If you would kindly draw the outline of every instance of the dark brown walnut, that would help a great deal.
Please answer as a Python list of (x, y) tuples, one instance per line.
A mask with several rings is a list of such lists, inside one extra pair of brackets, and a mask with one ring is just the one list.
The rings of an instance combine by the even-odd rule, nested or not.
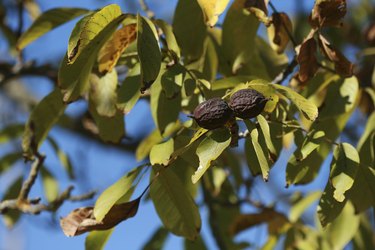
[(263, 96), (262, 94), (255, 90), (251, 89), (243, 89), (234, 93), (231, 97), (229, 104), (230, 108), (234, 111), (234, 116), (244, 119), (249, 119), (257, 116), (263, 111), (268, 99)]
[(194, 110), (193, 117), (200, 127), (205, 128), (210, 130), (218, 128), (224, 126), (227, 122), (233, 115), (233, 112), (225, 101), (219, 98), (214, 98), (203, 102), (198, 105)]

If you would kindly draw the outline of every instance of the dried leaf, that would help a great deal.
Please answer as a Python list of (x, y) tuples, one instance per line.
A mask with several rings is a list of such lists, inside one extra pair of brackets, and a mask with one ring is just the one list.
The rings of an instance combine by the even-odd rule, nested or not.
[(302, 82), (303, 83), (305, 82), (314, 76), (318, 69), (318, 62), (316, 57), (317, 45), (315, 40), (312, 35), (309, 35), (306, 40), (302, 43), (301, 47), (297, 57), (297, 61), (300, 66), (300, 68), (298, 74), (298, 80)]
[(290, 19), (286, 13), (282, 12), (272, 13), (272, 24), (267, 30), (271, 41), (272, 41), (271, 45), (273, 49), (277, 51), (278, 55), (279, 54), (283, 53), (290, 39), (289, 38), (289, 34), (291, 34), (293, 29), (291, 20)]
[(351, 77), (353, 74), (353, 64), (339, 51), (331, 46), (331, 44), (326, 40), (324, 36), (320, 35), (319, 36), (319, 46), (324, 55), (331, 61), (334, 63), (335, 67), (335, 71), (339, 74), (345, 77)]
[(310, 22), (313, 27), (333, 26), (338, 27), (342, 26), (342, 22), (341, 19), (345, 16), (346, 12), (346, 0), (320, 0), (316, 1), (310, 17)]
[(60, 225), (65, 235), (70, 237), (79, 235), (89, 231), (98, 230), (106, 230), (112, 228), (121, 222), (136, 215), (140, 201), (141, 197), (140, 197), (132, 201), (116, 205), (113, 206), (105, 216), (103, 220), (100, 222), (95, 219), (93, 211), (95, 209), (92, 207), (84, 207), (78, 208), (74, 210), (66, 217), (60, 219)]
[(137, 33), (136, 32), (136, 24), (130, 24), (116, 31), (113, 35), (111, 39), (109, 39), (99, 52), (98, 56), (99, 68), (99, 72), (103, 73), (107, 72), (111, 72), (123, 52), (129, 45), (131, 42), (135, 41)]

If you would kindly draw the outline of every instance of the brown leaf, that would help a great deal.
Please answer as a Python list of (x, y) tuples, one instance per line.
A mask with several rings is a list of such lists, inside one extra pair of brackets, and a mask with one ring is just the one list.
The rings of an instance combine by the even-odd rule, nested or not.
[(306, 40), (302, 43), (297, 57), (297, 61), (300, 66), (300, 68), (298, 74), (298, 80), (303, 83), (305, 82), (314, 76), (318, 69), (318, 62), (316, 57), (317, 45), (312, 32), (312, 35), (309, 35)]
[(110, 72), (116, 64), (124, 50), (128, 47), (131, 42), (135, 41), (136, 37), (136, 24), (130, 24), (116, 31), (111, 38), (105, 44), (101, 49), (98, 55), (99, 68), (99, 72), (102, 73)]
[(60, 225), (65, 235), (70, 237), (79, 235), (89, 231), (98, 230), (106, 230), (111, 228), (115, 226), (121, 222), (127, 219), (135, 216), (137, 212), (141, 197), (140, 197), (132, 201), (120, 204), (114, 205), (106, 215), (102, 221), (100, 222), (95, 219), (93, 212), (94, 207), (84, 207), (78, 208), (72, 211), (69, 215), (64, 218), (60, 218)]
[(249, 214), (239, 214), (231, 225), (229, 230), (230, 230), (231, 235), (235, 235), (245, 230), (263, 223), (269, 223), (269, 231), (273, 233), (274, 232), (288, 222), (287, 218), (282, 214), (272, 209), (265, 209), (259, 213)]
[(331, 46), (331, 44), (321, 35), (319, 35), (319, 46), (322, 52), (326, 57), (328, 59), (334, 63), (335, 67), (335, 71), (339, 74), (345, 77), (351, 77), (353, 74), (353, 64), (339, 51)]
[(283, 53), (290, 39), (288, 34), (291, 34), (293, 29), (291, 20), (290, 19), (286, 13), (282, 12), (278, 13), (273, 13), (272, 16), (272, 22), (271, 26), (267, 29), (269, 35), (272, 42), (271, 45), (279, 54)]
[(342, 26), (342, 19), (345, 15), (347, 11), (346, 8), (346, 0), (316, 0), (312, 13), (309, 19), (310, 22), (313, 27), (317, 27), (332, 26), (338, 27)]

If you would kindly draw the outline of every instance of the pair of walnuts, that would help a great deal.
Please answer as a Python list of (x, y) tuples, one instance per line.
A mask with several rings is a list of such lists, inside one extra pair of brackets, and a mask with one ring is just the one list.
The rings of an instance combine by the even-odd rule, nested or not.
[(236, 92), (232, 95), (230, 99), (229, 104), (224, 100), (220, 98), (215, 98), (207, 100), (199, 104), (195, 109), (193, 113), (193, 119), (197, 122), (199, 126), (210, 130), (218, 128), (224, 126), (233, 116), (238, 117), (244, 119), (249, 119), (255, 117), (260, 114), (263, 110), (268, 100), (262, 94), (255, 90), (251, 89), (243, 89)]

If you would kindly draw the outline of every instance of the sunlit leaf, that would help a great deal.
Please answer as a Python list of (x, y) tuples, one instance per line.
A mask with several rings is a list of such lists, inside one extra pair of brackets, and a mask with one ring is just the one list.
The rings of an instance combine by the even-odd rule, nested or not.
[(85, 240), (85, 249), (88, 250), (103, 250), (113, 231), (113, 229), (108, 229), (110, 230), (100, 231), (93, 231), (88, 234)]
[(227, 6), (229, 2), (229, 0), (197, 0), (204, 14), (205, 23), (211, 27), (215, 25), (218, 20), (218, 16), (224, 11)]
[(93, 212), (94, 216), (97, 221), (102, 221), (111, 209), (120, 199), (122, 202), (126, 202), (120, 198), (124, 197), (128, 193), (134, 181), (140, 174), (143, 167), (143, 165), (132, 170), (126, 175), (121, 178), (115, 183), (106, 189), (98, 198), (95, 205)]
[(271, 155), (271, 157), (275, 162), (276, 158), (277, 160), (278, 154), (273, 143), (271, 137), (270, 129), (269, 125), (267, 121), (262, 115), (258, 115), (257, 118), (257, 120), (260, 126), (262, 136), (264, 137), (268, 150)]
[(89, 13), (89, 10), (80, 8), (57, 8), (51, 9), (46, 11), (34, 21), (32, 25), (22, 35), (19, 39), (17, 43), (17, 49), (21, 50), (25, 48), (29, 44), (40, 37), (57, 27), (81, 15)]
[(333, 195), (336, 200), (340, 202), (343, 202), (345, 198), (345, 192), (351, 188), (354, 182), (355, 177), (357, 173), (359, 164), (359, 156), (357, 150), (351, 145), (347, 143), (342, 143), (337, 146), (333, 154), (333, 159), (331, 163), (331, 172), (330, 177), (332, 184), (335, 189)]
[(283, 52), (288, 44), (290, 39), (289, 34), (293, 34), (293, 30), (292, 23), (289, 17), (286, 13), (282, 12), (274, 12), (272, 15), (272, 22), (270, 26), (267, 30), (268, 32), (269, 40), (270, 38), (272, 48), (278, 52), (279, 54)]
[(54, 201), (57, 197), (59, 193), (59, 185), (56, 179), (47, 168), (45, 168), (45, 167), (41, 169), (41, 174), (44, 192), (46, 199), (50, 202)]
[(159, 168), (159, 173), (155, 180), (150, 187), (150, 195), (156, 210), (164, 226), (173, 233), (177, 235), (182, 236), (193, 241), (198, 236), (201, 226), (201, 221), (199, 211), (193, 199), (185, 189), (178, 177), (168, 168)]
[(321, 197), (322, 193), (320, 191), (316, 191), (308, 194), (300, 200), (294, 204), (293, 205), (290, 210), (289, 216), (289, 220), (292, 222), (296, 222), (305, 211), (308, 208), (316, 201)]
[(31, 113), (28, 121), (26, 124), (23, 137), (22, 146), (24, 152), (24, 156), (28, 158), (32, 158), (35, 150), (37, 150), (48, 134), (53, 125), (57, 122), (61, 115), (64, 113), (66, 106), (63, 102), (61, 93), (59, 89), (55, 89), (54, 91), (41, 100)]
[(174, 151), (174, 141), (173, 139), (169, 139), (169, 140), (163, 143), (157, 144), (153, 146), (150, 152), (150, 161), (152, 165), (156, 165), (157, 164), (167, 166), (171, 157), (171, 156)]
[(196, 151), (199, 158), (199, 166), (195, 172), (192, 177), (192, 182), (196, 184), (210, 166), (212, 161), (217, 159), (226, 148), (230, 145), (231, 137), (229, 131), (226, 129), (213, 130), (212, 134), (208, 135), (199, 145)]
[(161, 59), (162, 59), (159, 45), (157, 32), (154, 24), (150, 20), (145, 17), (143, 17), (138, 14), (137, 17), (137, 43), (138, 57), (140, 62), (141, 68), (141, 72), (142, 90), (149, 88), (156, 79), (159, 73), (161, 65)]

